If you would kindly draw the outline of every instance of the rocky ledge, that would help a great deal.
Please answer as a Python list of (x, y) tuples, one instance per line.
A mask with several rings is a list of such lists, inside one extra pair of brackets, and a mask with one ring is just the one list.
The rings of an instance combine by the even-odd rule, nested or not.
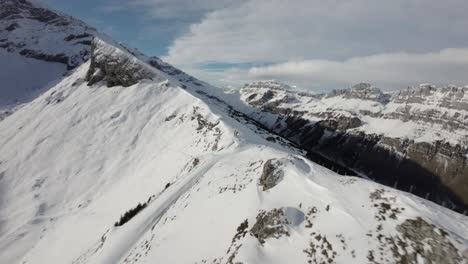
[(155, 72), (150, 70), (149, 66), (138, 60), (124, 47), (116, 47), (97, 38), (93, 42), (89, 68), (86, 76), (89, 86), (102, 81), (106, 83), (107, 87), (120, 86), (128, 87), (135, 84), (144, 79), (153, 79), (155, 76)]

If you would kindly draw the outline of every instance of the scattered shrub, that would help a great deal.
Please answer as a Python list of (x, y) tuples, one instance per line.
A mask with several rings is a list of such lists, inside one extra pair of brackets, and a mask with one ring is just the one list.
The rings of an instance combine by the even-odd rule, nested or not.
[(122, 216), (121, 216), (120, 220), (115, 223), (114, 225), (117, 226), (121, 226), (128, 222), (131, 219), (147, 206), (147, 203), (142, 203), (144, 204), (139, 203), (136, 207), (131, 209), (128, 211)]

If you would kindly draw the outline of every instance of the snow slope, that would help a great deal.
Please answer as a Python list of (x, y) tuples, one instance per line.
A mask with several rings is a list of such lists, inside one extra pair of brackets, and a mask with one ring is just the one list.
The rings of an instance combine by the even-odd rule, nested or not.
[[(182, 74), (140, 55), (136, 57), (119, 45), (96, 39), (91, 62), (85, 63), (49, 90), (0, 122), (0, 263), (403, 263), (468, 263), (468, 218), (417, 197), (363, 179), (339, 175), (306, 159), (303, 152), (292, 147), (288, 142), (257, 127), (248, 119), (212, 95), (210, 87), (193, 79), (182, 78)], [(124, 213), (139, 203), (146, 204), (145, 208), (120, 227), (114, 225)], [(133, 73), (123, 79), (115, 79), (114, 73), (126, 69)], [(123, 81), (133, 83), (126, 87), (115, 84)]]

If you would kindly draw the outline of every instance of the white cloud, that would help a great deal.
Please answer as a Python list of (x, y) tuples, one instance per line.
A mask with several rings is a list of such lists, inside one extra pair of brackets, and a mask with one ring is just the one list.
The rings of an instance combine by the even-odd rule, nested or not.
[[(209, 63), (273, 63), (273, 66), (248, 70), (236, 69), (232, 79), (241, 79), (244, 72), (244, 79), (265, 76), (307, 79), (326, 84), (331, 81), (340, 82), (348, 82), (358, 75), (360, 79), (372, 79), (384, 83), (398, 83), (409, 82), (430, 77), (441, 82), (460, 82), (465, 80), (456, 68), (458, 57), (451, 57), (446, 54), (461, 50), (443, 50), (449, 48), (461, 48), (468, 47), (468, 36), (465, 31), (468, 24), (468, 0), (395, 0), (391, 1), (377, 0), (295, 0), (291, 1), (275, 0), (248, 0), (239, 5), (224, 7), (207, 13), (199, 23), (192, 24), (187, 32), (173, 42), (165, 59), (169, 62), (186, 69), (191, 69), (201, 74), (221, 77), (221, 72), (213, 72), (197, 66)], [(435, 57), (448, 60), (443, 62), (454, 72), (448, 72), (445, 67), (439, 66), (431, 59)], [(344, 74), (334, 75), (332, 69), (347, 70), (349, 77)], [(229, 69), (227, 73), (232, 74), (233, 69)], [(307, 74), (315, 77), (304, 78)]]
[(210, 69), (195, 67), (186, 66), (182, 69), (186, 72), (196, 77), (201, 80), (206, 81), (213, 85), (220, 87), (231, 87), (236, 88), (243, 84), (256, 79), (256, 76), (248, 76), (248, 69), (243, 69), (234, 67), (218, 70), (214, 69)]
[(169, 51), (167, 59), (173, 63), (184, 64), (215, 62), (225, 62), (236, 63), (266, 61), (277, 62), (295, 59), (344, 59), (349, 57), (401, 51), (414, 52), (425, 52), (439, 50), (445, 48), (467, 46), (468, 38), (466, 31), (468, 20), (466, 13), (468, 9), (468, 0), (395, 0), (391, 1), (375, 0), (335, 0), (331, 1), (315, 0), (296, 0), (292, 1), (274, 0), (250, 0), (241, 5), (214, 11), (206, 15), (202, 21), (191, 26), (189, 32), (175, 40)]
[(264, 67), (255, 67), (248, 70), (247, 75), (249, 79), (269, 79), (273, 78), (295, 83), (305, 87), (336, 86), (347, 86), (362, 81), (367, 81), (388, 89), (426, 82), (437, 84), (452, 84), (464, 85), (468, 84), (468, 48), (462, 49), (445, 49), (439, 52), (419, 54), (413, 53), (395, 53), (353, 58), (343, 61), (319, 60), (306, 60), (282, 63)]
[(204, 80), (209, 80), (214, 84), (220, 86), (233, 86), (237, 87), (249, 81), (267, 79), (276, 79), (306, 89), (313, 89), (319, 91), (323, 91), (336, 88), (345, 88), (362, 81), (372, 83), (386, 90), (400, 89), (408, 86), (427, 82), (440, 85), (453, 84), (463, 86), (468, 84), (468, 48), (460, 48), (458, 49), (445, 49), (438, 52), (424, 53), (391, 53), (353, 58), (341, 61), (333, 60), (297, 60), (260, 67), (253, 67), (245, 69), (237, 68), (229, 68), (221, 71), (202, 69), (195, 67), (185, 69), (190, 73)]

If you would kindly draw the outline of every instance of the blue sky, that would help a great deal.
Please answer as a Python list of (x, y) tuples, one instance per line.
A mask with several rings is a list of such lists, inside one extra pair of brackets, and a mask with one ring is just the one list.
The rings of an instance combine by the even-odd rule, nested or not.
[[(59, 10), (76, 17), (96, 28), (100, 31), (110, 35), (115, 39), (137, 48), (149, 55), (161, 56), (165, 55), (170, 44), (181, 31), (184, 27), (175, 28), (177, 24), (180, 24), (180, 20), (173, 18), (160, 18), (148, 16), (143, 7), (139, 8), (127, 8), (112, 10), (107, 9), (113, 1), (103, 0), (82, 0), (78, 1), (60, 0), (41, 0), (51, 7)], [(193, 22), (193, 20), (185, 23)]]
[(239, 86), (246, 82), (262, 79), (276, 79), (302, 88), (320, 91), (347, 87), (361, 81), (370, 82), (386, 90), (396, 89), (427, 82), (442, 85), (453, 84), (468, 85), (468, 15), (468, 0), (335, 0), (331, 1), (315, 0), (143, 0), (42, 0), (52, 7), (63, 11), (81, 19), (117, 40), (139, 49), (148, 55), (155, 55), (199, 78), (219, 86)]

